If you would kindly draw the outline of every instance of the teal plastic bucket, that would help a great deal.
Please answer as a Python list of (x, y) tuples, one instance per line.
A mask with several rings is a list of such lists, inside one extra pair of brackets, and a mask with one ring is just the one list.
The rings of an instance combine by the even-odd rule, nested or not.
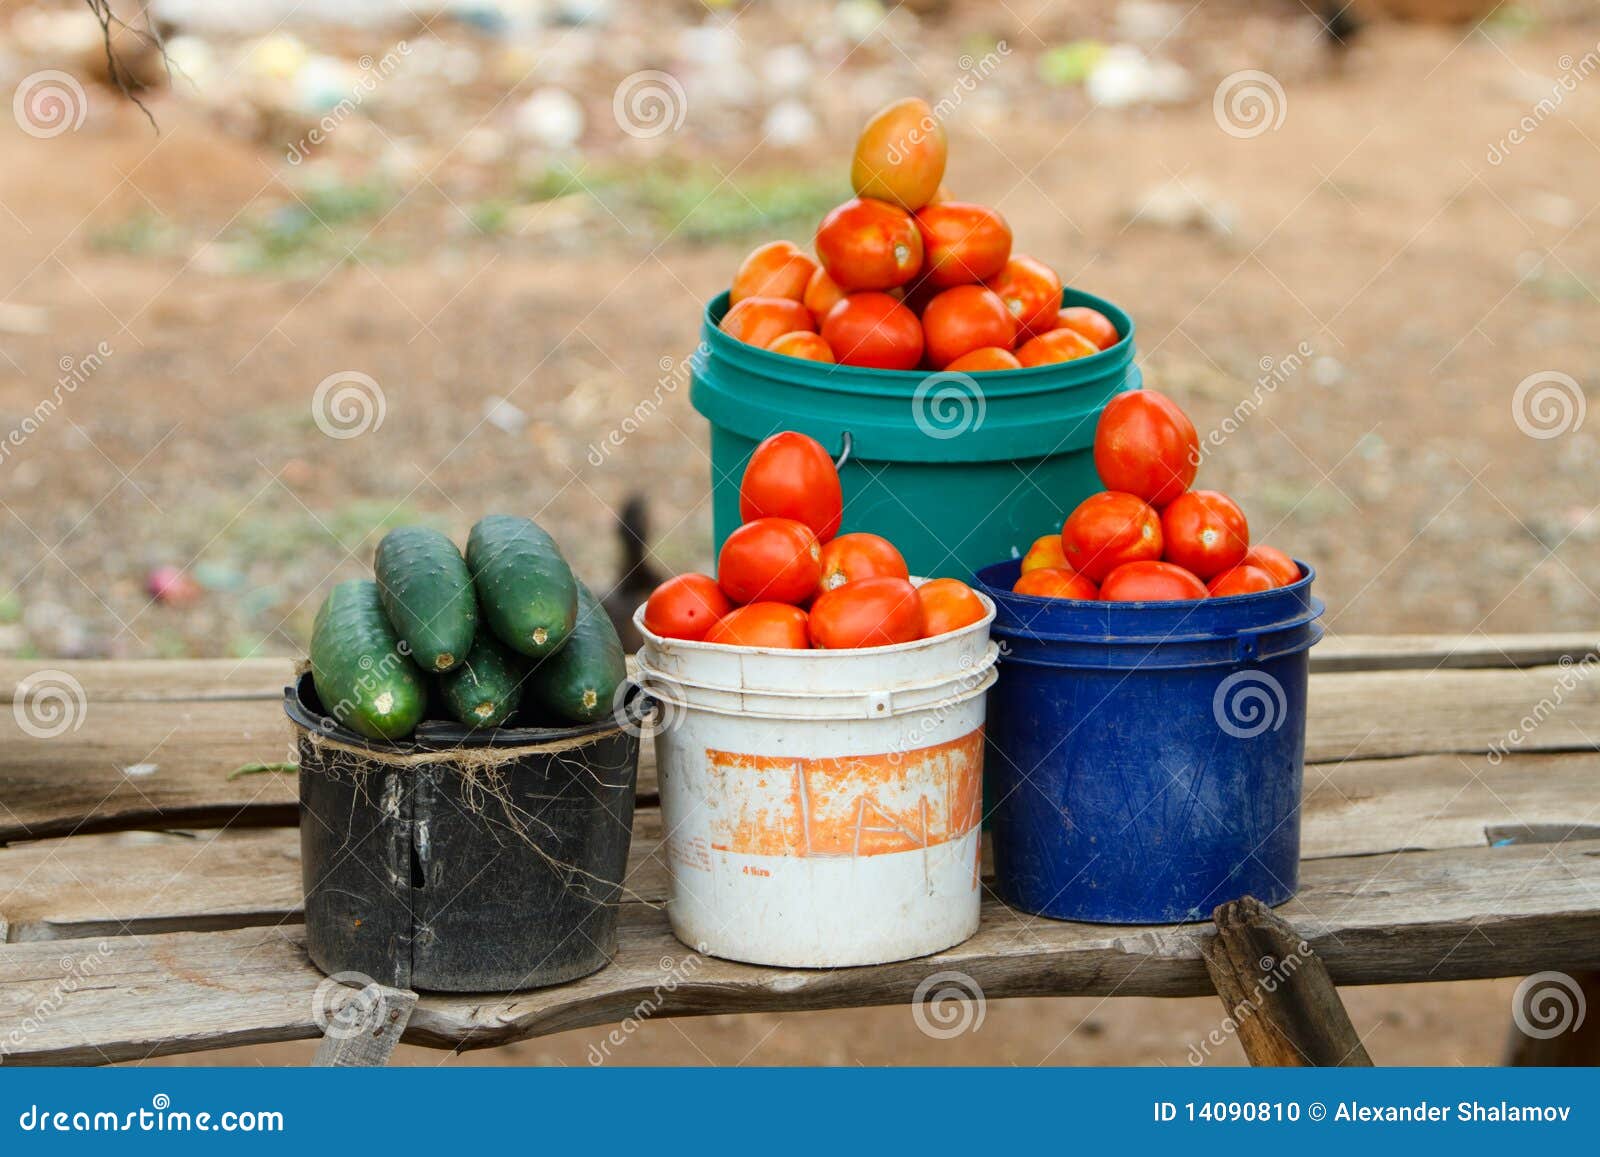
[(807, 433), (845, 461), (840, 471), (845, 502), (843, 529), (880, 534), (897, 544), (913, 574), (970, 578), (980, 566), (1023, 553), (1036, 537), (1058, 529), (1068, 513), (1088, 495), (1102, 489), (1092, 461), (1092, 441), (1100, 413), (1111, 397), (1142, 382), (1134, 357), (1134, 324), (1127, 313), (1101, 298), (1068, 288), (1062, 304), (1091, 306), (1107, 316), (1123, 336), (1116, 346), (1086, 358), (1034, 368), (969, 375), (918, 371), (890, 371), (820, 363), (778, 355), (738, 341), (717, 328), (728, 307), (726, 292), (710, 302), (704, 315), (703, 340), (692, 359), (691, 402), (710, 421), (715, 548), (740, 524), (738, 488), (746, 463), (761, 439), (781, 430)]

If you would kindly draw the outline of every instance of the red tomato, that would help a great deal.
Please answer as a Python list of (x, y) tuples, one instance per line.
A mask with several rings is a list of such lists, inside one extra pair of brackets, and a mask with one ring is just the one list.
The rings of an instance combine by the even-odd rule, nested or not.
[(1015, 337), (1015, 323), (998, 295), (981, 285), (972, 284), (958, 286), (941, 292), (928, 303), (922, 315), (926, 355), (935, 368), (943, 368), (964, 355), (986, 347), (1009, 347)]
[(1215, 576), (1206, 586), (1211, 596), (1218, 597), (1256, 593), (1274, 589), (1279, 585), (1269, 572), (1248, 563), (1241, 563)]
[(983, 347), (965, 354), (951, 362), (944, 367), (946, 371), (967, 373), (986, 372), (1021, 368), (1021, 363), (1010, 350), (998, 347)]
[(733, 280), (730, 293), (730, 303), (735, 304), (744, 299), (757, 296), (774, 297), (801, 301), (813, 272), (817, 269), (816, 263), (790, 241), (774, 241), (758, 247), (743, 259)]
[(1039, 597), (1060, 598), (1086, 601), (1098, 599), (1099, 595), (1096, 583), (1068, 567), (1044, 567), (1031, 570), (1020, 576), (1012, 588), (1013, 592)]
[(814, 332), (802, 331), (792, 331), (779, 337), (767, 347), (769, 351), (787, 356), (833, 364), (835, 359), (830, 348), (822, 337)]
[(851, 167), (852, 189), (863, 197), (881, 198), (913, 211), (928, 203), (939, 192), (949, 150), (944, 127), (925, 100), (905, 98), (885, 106), (870, 118), (857, 141)]
[(1262, 544), (1251, 546), (1245, 557), (1245, 562), (1266, 571), (1272, 577), (1278, 586), (1288, 586), (1300, 580), (1300, 568), (1289, 555), (1271, 546)]
[(1223, 493), (1201, 489), (1181, 494), (1163, 509), (1161, 519), (1165, 559), (1187, 569), (1203, 580), (1211, 578), (1243, 561), (1250, 545), (1246, 518), (1238, 506)]
[(730, 534), (723, 544), (718, 561), (718, 581), (722, 590), (736, 605), (761, 601), (801, 604), (812, 597), (820, 578), (820, 547), (814, 533), (803, 523), (787, 518), (765, 517), (746, 523)]
[(853, 581), (871, 577), (891, 577), (908, 578), (909, 572), (902, 555), (888, 540), (870, 533), (858, 532), (839, 536), (824, 546), (821, 557), (822, 572), (818, 590), (825, 592)]
[(932, 579), (916, 588), (924, 618), (924, 637), (931, 637), (960, 629), (982, 620), (988, 612), (981, 599), (967, 584), (952, 578)]
[(826, 315), (845, 295), (824, 268), (818, 265), (809, 279), (802, 298), (803, 303), (813, 316), (819, 326)]
[(915, 314), (894, 298), (884, 293), (857, 293), (848, 296), (834, 306), (823, 321), (822, 334), (840, 363), (884, 369), (907, 370), (917, 368), (923, 353), (923, 330)]
[(1022, 366), (1027, 367), (1064, 362), (1094, 355), (1100, 351), (1090, 340), (1071, 330), (1057, 329), (1032, 338), (1024, 343), (1017, 351), (1017, 358)]
[(656, 588), (646, 603), (644, 621), (645, 628), (657, 636), (694, 641), (702, 639), (714, 624), (732, 609), (732, 605), (713, 578), (704, 574), (690, 573), (672, 577)]
[(797, 607), (778, 602), (756, 602), (733, 610), (715, 623), (707, 633), (703, 641), (723, 645), (789, 649), (810, 649), (807, 612)]
[(947, 201), (924, 206), (914, 216), (922, 238), (924, 254), (924, 281), (937, 289), (984, 281), (999, 274), (1009, 258), (1012, 242), (1011, 228), (996, 210), (976, 204)]
[(1103, 314), (1089, 307), (1076, 306), (1059, 309), (1057, 328), (1066, 329), (1078, 333), (1093, 343), (1097, 349), (1104, 350), (1117, 343), (1121, 336), (1112, 322)]
[(1175, 403), (1155, 390), (1143, 389), (1120, 393), (1105, 406), (1098, 423), (1094, 441), (1094, 460), (1100, 479), (1107, 488), (1132, 493), (1158, 507), (1167, 505), (1192, 485), (1199, 462), (1199, 441), (1194, 425)]
[(722, 319), (719, 327), (737, 340), (760, 347), (765, 348), (778, 338), (792, 331), (814, 331), (816, 327), (810, 312), (799, 302), (785, 298), (765, 297), (749, 297), (734, 305)]
[(1207, 588), (1195, 575), (1180, 566), (1161, 561), (1138, 561), (1116, 567), (1100, 586), (1100, 598), (1104, 601), (1138, 602), (1201, 599), (1207, 597)]
[(839, 649), (883, 646), (912, 641), (923, 637), (925, 627), (922, 605), (912, 584), (904, 578), (883, 576), (861, 579), (819, 595), (811, 607), (810, 628), (813, 645), (820, 648)]
[(1163, 540), (1162, 523), (1156, 511), (1133, 494), (1110, 491), (1091, 495), (1068, 516), (1061, 533), (1063, 552), (1069, 566), (1096, 582), (1102, 582), (1110, 572), (1125, 563), (1158, 559), (1162, 556)]
[(821, 544), (831, 540), (838, 531), (842, 515), (842, 492), (838, 474), (830, 455), (816, 440), (796, 431), (784, 431), (767, 437), (752, 454), (740, 482), (740, 518), (747, 523), (762, 518), (794, 519), (809, 527)]
[(1051, 330), (1056, 326), (1063, 288), (1057, 274), (1041, 262), (1027, 256), (1017, 255), (1009, 259), (1000, 273), (986, 284), (1000, 296), (1019, 325), (1019, 333), (1040, 334)]
[(846, 202), (826, 214), (814, 239), (819, 260), (840, 289), (846, 292), (885, 290), (906, 284), (920, 271), (923, 255), (921, 236), (908, 212), (884, 201), (858, 198)]
[(1038, 537), (1021, 559), (1021, 572), (1025, 574), (1036, 569), (1047, 568), (1070, 569), (1063, 551), (1061, 535), (1057, 533)]

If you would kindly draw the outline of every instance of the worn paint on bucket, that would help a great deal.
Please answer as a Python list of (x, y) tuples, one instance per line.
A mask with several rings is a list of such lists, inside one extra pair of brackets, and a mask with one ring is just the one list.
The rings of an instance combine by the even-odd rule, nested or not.
[(985, 696), (994, 679), (995, 648), (987, 641), (989, 618), (953, 634), (893, 647), (843, 652), (733, 648), (663, 639), (643, 629), (642, 612), (635, 619), (646, 642), (639, 655), (639, 681), (662, 704), (656, 746), (671, 887), (668, 910), (674, 934), (692, 947), (733, 960), (789, 967), (827, 967), (879, 963), (924, 955), (956, 945), (977, 931)]

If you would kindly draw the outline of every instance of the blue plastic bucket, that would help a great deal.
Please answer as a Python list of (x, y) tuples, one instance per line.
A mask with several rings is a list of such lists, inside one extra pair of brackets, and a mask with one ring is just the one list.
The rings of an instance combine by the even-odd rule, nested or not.
[(970, 375), (832, 365), (784, 356), (737, 341), (718, 328), (728, 308), (726, 292), (711, 301), (704, 314), (702, 343), (692, 361), (691, 402), (712, 424), (710, 444), (715, 550), (740, 523), (738, 487), (749, 457), (762, 439), (783, 429), (807, 433), (835, 455), (848, 451), (840, 473), (845, 502), (844, 530), (874, 532), (896, 543), (914, 575), (967, 577), (986, 562), (1023, 553), (1040, 533), (1058, 527), (1082, 499), (1102, 488), (1093, 463), (1092, 444), (1101, 409), (1116, 393), (1142, 384), (1134, 356), (1134, 322), (1124, 310), (1096, 296), (1068, 288), (1062, 304), (1091, 306), (1106, 315), (1122, 335), (1117, 344), (1092, 356), (1045, 366)]
[(998, 605), (992, 633), (1002, 650), (998, 681), (989, 696), (986, 789), (998, 893), (1024, 911), (1059, 919), (1119, 924), (1176, 923), (1209, 919), (1215, 906), (1247, 894), (1273, 905), (1289, 900), (1297, 888), (1309, 650), (1321, 637), (1322, 603), (1311, 596), (1312, 569), (1289, 587), (1227, 599), (1148, 603), (1080, 602), (1014, 594), (1021, 563), (1012, 561), (980, 569), (977, 583)]

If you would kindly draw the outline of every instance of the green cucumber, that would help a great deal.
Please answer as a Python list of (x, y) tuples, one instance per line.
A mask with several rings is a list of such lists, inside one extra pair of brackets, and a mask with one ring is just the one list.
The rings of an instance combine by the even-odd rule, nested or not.
[(408, 526), (389, 531), (379, 543), (373, 564), (384, 609), (401, 640), (409, 647), (412, 658), (424, 670), (439, 672), (452, 670), (464, 660), (473, 643), (478, 615), (471, 574), (455, 544), (445, 534), (425, 526)]
[(462, 665), (438, 677), (442, 698), (451, 716), (468, 727), (492, 727), (501, 725), (515, 712), (521, 701), (525, 672), (523, 659), (485, 632), (479, 635)]
[(542, 660), (533, 670), (529, 678), (530, 690), (544, 705), (570, 721), (591, 723), (612, 713), (616, 690), (626, 677), (625, 655), (617, 633), (607, 613), (585, 585), (578, 583), (579, 604), (577, 620), (565, 645), (559, 652)]
[(479, 521), (471, 530), (465, 558), (474, 580), (481, 615), (502, 642), (523, 655), (541, 659), (558, 651), (570, 635), (577, 616), (577, 583), (553, 538), (528, 518), (492, 514)]
[(426, 687), (421, 673), (406, 655), (382, 605), (377, 584), (369, 580), (350, 580), (335, 586), (316, 616), (310, 649), (314, 685), (326, 715), (370, 738), (395, 740), (408, 736), (423, 716), (426, 705)]

